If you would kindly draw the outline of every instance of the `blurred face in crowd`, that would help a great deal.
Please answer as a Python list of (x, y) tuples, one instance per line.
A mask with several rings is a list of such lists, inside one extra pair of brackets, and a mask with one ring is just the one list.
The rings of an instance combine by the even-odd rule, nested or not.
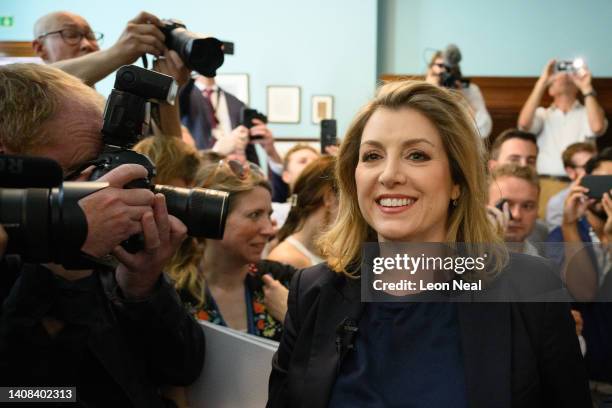
[[(601, 161), (597, 166), (591, 173), (591, 175), (612, 175), (612, 161)], [(602, 205), (601, 200), (599, 200), (589, 205), (588, 210), (599, 218), (604, 220), (607, 219), (607, 215)]]
[(45, 62), (50, 63), (78, 57), (99, 50), (99, 46), (89, 25), (86, 20), (79, 16), (71, 13), (61, 12), (51, 14), (42, 18), (37, 25), (37, 36), (45, 33), (56, 32), (36, 39), (33, 43), (34, 50), (38, 56), (42, 58)]
[(565, 72), (557, 72), (552, 77), (548, 91), (550, 96), (554, 98), (561, 95), (571, 95), (575, 96), (577, 94), (578, 90), (576, 86), (573, 82), (569, 74)]
[(431, 66), (429, 68), (425, 80), (430, 83), (436, 85), (440, 85), (441, 78), (440, 76), (442, 72), (446, 71), (446, 68), (443, 63), (444, 62), (442, 57), (437, 57), (439, 58), (435, 58)]
[(509, 176), (504, 176), (498, 178), (489, 185), (489, 205), (494, 206), (497, 202), (503, 198), (507, 200), (512, 217), (508, 225), (504, 239), (508, 242), (523, 242), (531, 233), (535, 225), (537, 217), (539, 192), (536, 186), (521, 178)]
[(579, 177), (585, 174), (585, 166), (588, 161), (595, 155), (591, 152), (585, 151), (580, 151), (573, 154), (571, 158), (572, 167), (566, 167), (566, 171), (568, 176), (571, 180), (575, 180)]
[(289, 185), (291, 190), (293, 190), (294, 185), (298, 177), (306, 166), (318, 158), (319, 154), (310, 149), (305, 148), (293, 152), (289, 158), (287, 164), (287, 168), (283, 172), (282, 177), (283, 181)]
[(435, 59), (433, 65), (431, 66), (432, 74), (438, 76), (447, 69), (445, 68), (444, 64), (444, 61), (442, 57), (440, 57)]
[(407, 108), (396, 110), (382, 108), (375, 111), (365, 126), (361, 139), (358, 162), (355, 172), (355, 178), (359, 208), (365, 220), (378, 234), (379, 241), (441, 242), (445, 240), (447, 230), (446, 226), (450, 202), (459, 197), (459, 187), (453, 184), (448, 159), (438, 130), (428, 118), (418, 111)]
[(512, 138), (505, 141), (501, 146), (497, 160), (490, 160), (489, 165), (490, 169), (493, 169), (499, 165), (511, 163), (515, 163), (521, 166), (536, 169), (537, 155), (537, 146), (530, 141), (517, 138)]
[(227, 219), (223, 240), (219, 243), (226, 253), (224, 256), (232, 256), (246, 263), (253, 263), (261, 260), (262, 251), (274, 232), (270, 217), (272, 211), (270, 191), (263, 187), (257, 186), (253, 190), (241, 193), (236, 199)]
[(73, 100), (63, 99), (62, 106), (58, 109), (58, 113), (43, 125), (43, 130), (46, 134), (47, 143), (37, 147), (28, 154), (50, 158), (58, 162), (66, 175), (79, 168), (86, 161), (96, 159), (102, 148), (102, 137), (100, 131), (102, 127), (102, 117), (99, 111)]

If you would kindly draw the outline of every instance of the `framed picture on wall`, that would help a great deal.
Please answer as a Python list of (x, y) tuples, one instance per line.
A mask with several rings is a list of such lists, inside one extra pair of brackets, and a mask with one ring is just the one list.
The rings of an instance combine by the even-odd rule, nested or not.
[(333, 119), (333, 96), (329, 95), (313, 95), (311, 99), (311, 103), (312, 121), (315, 124), (320, 124), (321, 120), (326, 119)]
[(215, 81), (220, 88), (229, 93), (235, 96), (241, 101), (247, 105), (249, 105), (249, 78), (248, 74), (239, 74), (219, 74), (215, 77)]
[(298, 86), (267, 86), (267, 111), (268, 121), (271, 123), (300, 123), (301, 99), (301, 88)]

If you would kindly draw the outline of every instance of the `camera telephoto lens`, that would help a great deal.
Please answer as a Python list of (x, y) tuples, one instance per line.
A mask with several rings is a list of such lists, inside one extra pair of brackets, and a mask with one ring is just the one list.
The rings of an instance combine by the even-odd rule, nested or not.
[(191, 188), (193, 189), (175, 187), (164, 185), (155, 185), (153, 189), (154, 193), (160, 193), (165, 196), (168, 212), (181, 220), (188, 227), (188, 235), (195, 237), (199, 237), (213, 239), (222, 239), (228, 212), (229, 198), (229, 193), (216, 190), (201, 188)]

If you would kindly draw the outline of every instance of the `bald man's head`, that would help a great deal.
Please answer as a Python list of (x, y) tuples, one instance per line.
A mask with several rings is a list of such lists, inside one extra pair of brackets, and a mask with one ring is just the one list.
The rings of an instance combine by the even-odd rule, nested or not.
[(92, 39), (93, 37), (91, 28), (86, 20), (82, 17), (73, 13), (62, 11), (58, 11), (45, 15), (38, 19), (34, 26), (34, 36), (33, 47), (36, 54), (48, 63), (52, 63), (63, 60), (78, 57), (99, 50), (98, 42)]

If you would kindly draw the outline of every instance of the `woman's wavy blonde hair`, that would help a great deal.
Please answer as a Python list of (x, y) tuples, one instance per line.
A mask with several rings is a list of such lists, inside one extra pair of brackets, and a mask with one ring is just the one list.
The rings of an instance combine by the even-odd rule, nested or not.
[(203, 162), (196, 148), (187, 144), (177, 137), (161, 135), (156, 135), (145, 138), (133, 147), (133, 150), (147, 156), (156, 165), (156, 174), (152, 182), (159, 184), (167, 184), (176, 178), (184, 181), (186, 185), (192, 185), (195, 181), (196, 176)]
[[(173, 257), (167, 272), (175, 283), (175, 288), (187, 291), (196, 301), (195, 308), (201, 308), (205, 302), (205, 278), (199, 267), (204, 258), (205, 244), (205, 239), (198, 239), (189, 237)], [(228, 213), (231, 213), (236, 203), (244, 193), (248, 192), (257, 187), (262, 187), (271, 192), (271, 185), (262, 173), (247, 170), (243, 179), (234, 174), (228, 166), (223, 165), (218, 162), (201, 165), (195, 176), (195, 182), (197, 186), (224, 191), (230, 193)]]
[(362, 134), (366, 124), (376, 110), (383, 109), (397, 110), (413, 109), (427, 117), (438, 130), (449, 160), (451, 177), (460, 187), (460, 195), (455, 208), (449, 207), (449, 212), (446, 241), (452, 243), (464, 242), (477, 245), (479, 250), (486, 244), (499, 244), (491, 246), (494, 263), (493, 273), (499, 271), (507, 261), (508, 257), (501, 238), (494, 230), (486, 215), (486, 150), (480, 138), (466, 102), (458, 93), (420, 81), (406, 80), (389, 83), (380, 87), (374, 99), (364, 106), (353, 120), (340, 147), (336, 168), (336, 173), (339, 190), (339, 211), (335, 222), (319, 242), (328, 264), (335, 271), (355, 278), (355, 265), (360, 265), (362, 243), (378, 241), (376, 233), (367, 223), (362, 215), (358, 204), (355, 171), (358, 161)]

